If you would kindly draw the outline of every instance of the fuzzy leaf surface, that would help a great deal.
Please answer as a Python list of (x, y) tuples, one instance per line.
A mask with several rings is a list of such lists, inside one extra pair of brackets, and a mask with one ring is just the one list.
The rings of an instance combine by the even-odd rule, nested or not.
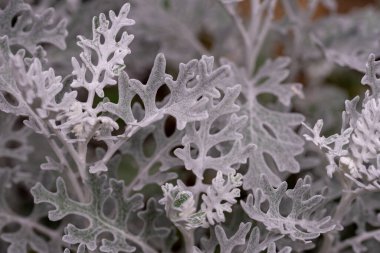
[[(129, 79), (128, 75), (124, 72), (121, 73), (119, 79), (119, 100), (117, 104), (107, 102), (104, 106), (105, 109), (121, 118), (126, 123), (144, 127), (156, 121), (161, 119), (166, 115), (170, 115), (176, 118), (177, 128), (180, 130), (184, 128), (186, 123), (207, 118), (208, 114), (206, 110), (208, 99), (206, 96), (219, 97), (221, 93), (214, 87), (219, 83), (223, 81), (229, 74), (229, 69), (226, 65), (213, 70), (213, 58), (204, 56), (199, 60), (192, 60), (185, 64), (180, 64), (179, 69), (179, 73), (176, 80), (165, 72), (166, 66), (166, 60), (162, 54), (158, 54), (155, 61), (147, 83), (143, 85), (140, 81), (133, 79)], [(132, 111), (132, 100), (136, 95), (140, 97), (143, 103), (145, 113), (142, 119), (136, 119)], [(156, 102), (156, 95), (159, 88), (165, 83), (171, 92), (164, 104), (159, 107)]]
[[(57, 193), (51, 192), (39, 183), (34, 186), (31, 191), (36, 203), (49, 203), (55, 206), (55, 210), (49, 211), (49, 219), (54, 221), (59, 220), (70, 214), (76, 214), (88, 219), (90, 226), (81, 229), (70, 223), (66, 228), (66, 234), (63, 238), (64, 241), (71, 244), (85, 245), (90, 250), (96, 250), (97, 248), (102, 252), (110, 252), (114, 253), (123, 252), (135, 252), (138, 247), (145, 252), (156, 252), (156, 250), (146, 243), (147, 238), (143, 238), (149, 231), (144, 231), (155, 223), (149, 224), (145, 224), (144, 228), (139, 228), (139, 234), (132, 233), (127, 226), (128, 219), (132, 212), (136, 212), (143, 208), (143, 196), (140, 194), (136, 194), (128, 198), (124, 196), (124, 182), (111, 179), (108, 184), (105, 176), (101, 176), (91, 175), (87, 184), (91, 187), (92, 200), (88, 203), (81, 203), (71, 199), (67, 193), (66, 185), (62, 178), (57, 178)], [(114, 218), (107, 217), (104, 212), (105, 202), (108, 198), (112, 198), (115, 202), (116, 208), (118, 211)], [(99, 248), (97, 244), (97, 237), (104, 232), (110, 232), (113, 236), (113, 240), (103, 239)], [(167, 235), (170, 232), (163, 227), (159, 237)], [(152, 210), (152, 203), (148, 203), (148, 210)], [(140, 214), (140, 216), (145, 216), (147, 211)], [(160, 229), (154, 226), (154, 230)]]
[[(62, 228), (58, 227), (58, 229), (52, 229), (40, 223), (41, 219), (46, 217), (47, 213), (47, 206), (45, 205), (34, 206), (30, 214), (26, 217), (14, 211), (10, 203), (8, 194), (17, 191), (17, 185), (12, 184), (10, 171), (0, 169), (0, 239), (8, 243), (7, 253), (29, 253), (29, 248), (38, 253), (58, 252), (56, 251), (62, 246), (61, 239)], [(2, 229), (7, 226), (11, 226), (18, 223), (18, 229), (6, 232)], [(25, 202), (18, 203), (25, 206)], [(46, 237), (50, 238), (50, 243), (46, 238)]]
[[(276, 188), (272, 187), (267, 177), (262, 174), (260, 181), (260, 187), (255, 192), (254, 197), (251, 193), (248, 197), (247, 201), (242, 201), (241, 204), (245, 212), (253, 219), (262, 222), (269, 231), (277, 231), (284, 235), (288, 235), (293, 240), (300, 240), (306, 243), (311, 242), (311, 240), (317, 238), (320, 234), (328, 232), (336, 228), (331, 222), (331, 217), (328, 216), (324, 218), (313, 217), (313, 214), (322, 202), (324, 196), (318, 195), (311, 196), (310, 187), (310, 178), (299, 179), (293, 189), (287, 189), (287, 183), (283, 182)], [(280, 212), (280, 204), (285, 196), (291, 200), (291, 210), (289, 214), (284, 217)], [(269, 207), (268, 211), (263, 211), (261, 205), (264, 201), (268, 201)]]
[(66, 20), (59, 20), (55, 18), (54, 8), (47, 9), (41, 13), (37, 13), (33, 11), (30, 5), (24, 2), (24, 0), (13, 0), (8, 2), (7, 6), (2, 11), (0, 8), (0, 32), (1, 36), (7, 35), (10, 45), (17, 45), (23, 47), (33, 54), (37, 50), (37, 46), (43, 43), (49, 43), (61, 49), (66, 49), (65, 37), (67, 36), (66, 24)]
[[(161, 185), (170, 180), (177, 178), (176, 172), (168, 171), (174, 168), (183, 166), (183, 162), (172, 154), (172, 150), (179, 146), (181, 144), (181, 140), (183, 136), (183, 132), (176, 130), (169, 136), (166, 135), (165, 130), (165, 125), (170, 118), (166, 117), (152, 125), (142, 129), (133, 136), (121, 149), (121, 153), (130, 155), (138, 165), (139, 169), (138, 174), (128, 186), (127, 189), (137, 191), (142, 189), (146, 185), (154, 183), (155, 184)], [(145, 154), (145, 149), (151, 149), (149, 155)]]
[[(254, 145), (244, 145), (242, 140), (243, 136), (241, 132), (247, 121), (247, 117), (243, 116), (237, 116), (235, 113), (239, 110), (239, 106), (234, 103), (240, 93), (240, 86), (226, 88), (224, 96), (221, 101), (215, 103), (211, 98), (207, 105), (207, 109), (209, 116), (208, 118), (199, 122), (190, 123), (186, 128), (186, 133), (182, 141), (184, 147), (175, 150), (175, 155), (184, 161), (186, 169), (191, 170), (198, 178), (202, 179), (206, 169), (212, 169), (216, 171), (220, 171), (226, 175), (235, 171), (235, 165), (246, 162), (248, 156), (253, 152)], [(194, 159), (194, 149), (196, 149), (197, 153)], [(219, 150), (224, 147), (227, 151)], [(226, 147), (228, 144), (230, 148)]]
[[(278, 58), (273, 61), (268, 60), (255, 74), (252, 78), (247, 78), (245, 71), (232, 65), (233, 73), (235, 78), (234, 82), (242, 85), (242, 95), (244, 98), (241, 105), (242, 114), (248, 116), (248, 125), (243, 133), (247, 138), (248, 143), (256, 144), (257, 148), (249, 158), (249, 169), (245, 176), (244, 185), (244, 189), (255, 188), (258, 184), (259, 178), (256, 176), (262, 173), (267, 174), (269, 181), (273, 184), (280, 184), (280, 179), (277, 173), (273, 171), (273, 164), (268, 163), (266, 156), (269, 155), (273, 160), (279, 172), (289, 172), (293, 173), (298, 172), (300, 168), (295, 156), (299, 154), (303, 151), (303, 140), (295, 133), (294, 128), (303, 122), (303, 116), (299, 114), (289, 112), (287, 108), (291, 105), (291, 98), (297, 95), (302, 97), (301, 86), (297, 83), (283, 83), (289, 73), (287, 69), (290, 62), (288, 58)], [(271, 104), (266, 105), (259, 101), (259, 96), (269, 94), (277, 98), (278, 103), (271, 107)], [(285, 108), (279, 110), (280, 105)]]

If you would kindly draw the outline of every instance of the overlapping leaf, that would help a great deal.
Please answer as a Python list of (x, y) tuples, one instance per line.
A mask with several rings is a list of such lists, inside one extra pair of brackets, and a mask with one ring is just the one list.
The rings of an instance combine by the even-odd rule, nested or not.
[(337, 64), (340, 66), (348, 67), (361, 72), (365, 73), (365, 67), (364, 63), (370, 53), (379, 53), (380, 45), (378, 38), (380, 31), (377, 26), (380, 19), (379, 13), (372, 8), (365, 8), (353, 11), (349, 14), (336, 15), (322, 20), (312, 27), (313, 39), (316, 44), (321, 47), (327, 60)]
[[(225, 66), (213, 70), (213, 58), (203, 56), (201, 60), (192, 60), (185, 64), (180, 64), (179, 69), (179, 73), (175, 81), (170, 75), (165, 73), (166, 61), (163, 55), (159, 54), (156, 58), (149, 79), (145, 85), (139, 81), (134, 79), (129, 79), (126, 73), (122, 72), (119, 79), (119, 100), (117, 104), (107, 103), (104, 106), (105, 109), (121, 118), (126, 124), (132, 124), (144, 127), (160, 119), (165, 115), (170, 115), (176, 118), (177, 128), (180, 130), (184, 128), (187, 122), (202, 120), (208, 117), (206, 109), (208, 98), (205, 96), (216, 97), (221, 96), (215, 86), (226, 78), (229, 73), (229, 68)], [(132, 109), (132, 100), (136, 95), (140, 97), (143, 103), (144, 109), (144, 118), (138, 121), (133, 114)], [(156, 94), (160, 87), (166, 84), (170, 91), (165, 104), (158, 108), (156, 100)]]
[[(138, 246), (143, 252), (153, 253), (157, 251), (146, 242), (152, 235), (147, 229), (153, 229), (160, 232), (158, 235), (154, 234), (153, 236), (164, 237), (169, 234), (170, 230), (163, 228), (159, 228), (154, 225), (154, 220), (150, 219), (150, 224), (146, 224), (141, 228), (138, 229), (138, 233), (133, 232), (127, 227), (128, 219), (132, 212), (136, 212), (143, 207), (143, 196), (139, 194), (134, 195), (129, 198), (124, 197), (124, 183), (111, 178), (109, 186), (104, 176), (91, 175), (87, 184), (91, 187), (91, 201), (87, 203), (83, 203), (72, 200), (67, 193), (66, 186), (62, 178), (57, 178), (57, 192), (55, 193), (49, 191), (39, 183), (32, 188), (32, 192), (36, 203), (49, 203), (55, 206), (55, 210), (49, 212), (49, 219), (54, 221), (59, 220), (70, 214), (77, 214), (89, 220), (89, 226), (85, 228), (79, 228), (71, 224), (66, 227), (66, 234), (63, 238), (64, 241), (71, 244), (85, 245), (90, 250), (94, 250), (98, 248), (101, 252), (135, 252)], [(116, 215), (112, 218), (106, 216), (104, 212), (104, 208), (105, 201), (111, 197), (115, 202)], [(97, 237), (104, 232), (110, 232), (113, 236), (113, 240), (106, 239), (102, 239), (100, 247), (97, 244)], [(141, 213), (139, 217), (145, 217), (150, 213), (155, 204), (151, 201), (148, 202), (148, 210)], [(154, 216), (148, 216), (158, 218), (160, 211), (155, 209), (158, 213)], [(148, 222), (144, 219), (144, 223)]]
[[(92, 32), (93, 38), (89, 40), (80, 35), (78, 44), (84, 51), (80, 54), (81, 64), (74, 58), (72, 57), (73, 73), (76, 77), (71, 85), (73, 87), (85, 87), (89, 92), (89, 102), (93, 99), (94, 93), (101, 97), (105, 96), (103, 89), (106, 85), (112, 85), (116, 84), (114, 77), (119, 75), (124, 66), (124, 59), (126, 55), (130, 53), (129, 45), (133, 39), (133, 35), (129, 35), (123, 29), (134, 24), (133, 20), (127, 17), (130, 7), (129, 3), (125, 3), (121, 8), (117, 16), (114, 11), (109, 11), (109, 19), (108, 21), (106, 15), (102, 13), (97, 17), (93, 17)], [(123, 31), (120, 39), (116, 38), (120, 31)], [(86, 72), (92, 77), (86, 79)]]
[[(296, 133), (294, 129), (296, 126), (300, 125), (303, 120), (303, 116), (299, 114), (289, 112), (288, 109), (282, 110), (276, 110), (262, 104), (259, 100), (259, 96), (265, 94), (273, 95), (279, 103), (288, 108), (289, 107), (293, 96), (302, 96), (300, 84), (296, 83), (283, 83), (288, 74), (287, 68), (290, 62), (288, 58), (279, 58), (273, 61), (267, 61), (256, 73), (251, 79), (247, 79), (245, 71), (238, 68), (232, 65), (234, 77), (234, 83), (238, 83), (242, 85), (242, 95), (244, 98), (241, 105), (242, 114), (248, 116), (248, 125), (243, 133), (247, 138), (247, 142), (255, 144), (257, 148), (249, 158), (249, 168), (245, 176), (244, 185), (245, 189), (256, 187), (258, 182), (258, 176), (261, 172), (267, 175), (269, 181), (273, 184), (277, 184), (281, 181), (277, 172), (298, 172), (300, 168), (295, 156), (299, 154), (303, 151), (303, 140)], [(274, 164), (268, 163), (268, 155), (273, 159)], [(276, 166), (279, 171), (275, 172), (272, 166)]]
[(224, 212), (232, 212), (232, 206), (237, 202), (236, 198), (240, 197), (240, 190), (239, 188), (242, 184), (242, 175), (238, 173), (235, 176), (235, 172), (228, 173), (227, 180), (223, 179), (223, 175), (221, 171), (218, 171), (217, 176), (212, 180), (212, 185), (207, 188), (207, 194), (203, 195), (202, 198), (201, 210), (205, 213), (208, 223), (212, 225), (216, 223), (220, 223), (225, 221), (225, 217)]
[[(15, 212), (11, 207), (6, 197), (6, 192), (11, 192), (16, 190), (16, 186), (11, 183), (11, 175), (8, 171), (0, 170), (0, 239), (10, 244), (9, 245), (7, 251), (9, 253), (28, 253), (30, 248), (39, 253), (46, 253), (59, 250), (62, 245), (61, 238), (62, 228), (52, 229), (39, 222), (47, 215), (47, 209), (45, 205), (35, 206), (30, 214), (26, 217)], [(7, 232), (2, 230), (7, 226), (12, 226), (16, 224), (20, 226), (18, 229)], [(47, 240), (46, 241), (46, 237), (51, 239)], [(20, 204), (25, 204), (24, 202)]]
[[(173, 149), (181, 145), (181, 141), (183, 134), (183, 132), (176, 130), (169, 136), (166, 135), (165, 128), (168, 117), (165, 118), (152, 125), (141, 130), (132, 137), (121, 149), (121, 153), (130, 155), (138, 165), (139, 170), (136, 176), (128, 186), (128, 191), (133, 190), (135, 191), (140, 190), (145, 186), (152, 183), (162, 185), (168, 181), (176, 178), (177, 176), (175, 172), (169, 170), (183, 166), (183, 162), (172, 154)], [(146, 150), (149, 150), (149, 155), (145, 154)], [(148, 138), (152, 136), (152, 140)]]
[(10, 158), (22, 161), (27, 161), (28, 155), (32, 152), (33, 148), (28, 144), (28, 138), (32, 132), (24, 126), (20, 127), (16, 124), (22, 124), (17, 121), (17, 117), (0, 112), (0, 158)]
[[(238, 252), (243, 253), (259, 253), (265, 250), (269, 253), (291, 253), (291, 247), (285, 247), (277, 251), (275, 242), (283, 237), (282, 235), (267, 234), (264, 238), (260, 234), (260, 230), (258, 227), (254, 227), (251, 231), (252, 224), (248, 222), (249, 223), (245, 223), (241, 222), (238, 229), (229, 239), (224, 229), (221, 225), (217, 225), (214, 230), (209, 240), (202, 240), (202, 250), (196, 247), (195, 252), (213, 253), (215, 250), (217, 245), (219, 245), (221, 252), (226, 253)], [(248, 241), (247, 238), (248, 234), (249, 236)]]
[(8, 36), (10, 45), (19, 45), (32, 53), (36, 52), (38, 46), (42, 43), (47, 43), (52, 44), (62, 49), (66, 48), (65, 38), (67, 34), (66, 25), (66, 21), (62, 20), (56, 20), (53, 8), (47, 9), (41, 13), (35, 13), (29, 4), (25, 3), (24, 0), (10, 0), (4, 10), (0, 10), (0, 32), (1, 36)]
[(14, 56), (10, 51), (7, 37), (2, 37), (0, 40), (0, 104), (0, 110), (18, 115), (30, 116), (32, 120), (37, 116), (43, 118), (55, 116), (61, 111), (63, 111), (72, 104), (76, 96), (76, 92), (68, 92), (64, 94), (58, 99), (63, 89), (63, 85), (61, 81), (61, 77), (55, 76), (54, 69), (44, 70), (40, 61), (37, 57), (31, 61), (29, 67), (25, 62), (25, 51), (19, 50)]
[(326, 138), (320, 135), (323, 124), (322, 120), (317, 121), (313, 129), (306, 127), (312, 132), (312, 136), (305, 135), (306, 139), (313, 142), (321, 149), (325, 152), (329, 162), (327, 169), (329, 175), (338, 170), (349, 178), (360, 187), (369, 190), (375, 190), (380, 188), (379, 180), (380, 176), (380, 172), (379, 168), (380, 162), (380, 145), (378, 133), (380, 121), (380, 113), (379, 115), (380, 105), (379, 99), (380, 93), (380, 83), (376, 73), (378, 69), (379, 62), (375, 60), (375, 55), (371, 54), (368, 59), (366, 67), (366, 73), (362, 79), (362, 84), (370, 86), (370, 91), (367, 91), (364, 99), (359, 106), (361, 107), (358, 111), (359, 97), (356, 97), (350, 101), (346, 101), (346, 107), (343, 113), (343, 121), (340, 135), (339, 133)]
[[(97, 17), (93, 17), (92, 28), (92, 39), (88, 39), (82, 36), (78, 36), (79, 40), (78, 45), (84, 50), (80, 54), (80, 63), (76, 58), (72, 57), (73, 73), (74, 78), (70, 85), (73, 88), (85, 88), (88, 92), (86, 102), (75, 101), (60, 117), (61, 124), (55, 127), (59, 129), (73, 142), (84, 141), (87, 139), (92, 138), (95, 133), (94, 129), (118, 129), (118, 124), (110, 117), (99, 115), (103, 112), (102, 103), (95, 105), (94, 100), (96, 95), (102, 99), (104, 96), (104, 87), (108, 85), (114, 85), (117, 83), (115, 79), (120, 73), (125, 66), (124, 61), (125, 56), (130, 53), (129, 45), (133, 39), (133, 35), (129, 35), (125, 30), (125, 28), (134, 24), (134, 21), (128, 18), (129, 11), (130, 7), (129, 3), (125, 3), (120, 10), (117, 16), (114, 11), (109, 11), (109, 21), (103, 12)], [(117, 37), (120, 32), (122, 37)]]
[[(328, 232), (334, 229), (335, 225), (331, 223), (331, 217), (320, 218), (316, 216), (315, 212), (323, 200), (323, 195), (316, 195), (312, 196), (310, 190), (310, 183), (311, 179), (308, 177), (298, 180), (293, 190), (287, 190), (287, 182), (282, 182), (277, 188), (273, 188), (265, 175), (261, 175), (260, 186), (255, 192), (254, 197), (251, 193), (248, 197), (247, 201), (242, 201), (241, 204), (245, 212), (253, 219), (262, 222), (268, 230), (278, 232), (284, 235), (288, 235), (293, 240), (301, 240), (307, 243), (316, 238), (321, 234)], [(291, 200), (291, 206), (290, 213), (284, 216), (280, 212), (280, 205), (285, 196)], [(264, 201), (268, 201), (269, 207), (267, 211), (263, 210), (261, 205)]]
[[(226, 89), (223, 99), (215, 104), (214, 100), (210, 100), (207, 105), (207, 110), (209, 114), (208, 118), (199, 122), (193, 122), (186, 127), (186, 134), (182, 140), (183, 148), (175, 149), (175, 154), (184, 161), (186, 169), (191, 170), (198, 178), (203, 179), (205, 170), (210, 169), (221, 172), (226, 175), (235, 171), (235, 166), (241, 163), (245, 163), (247, 158), (254, 149), (254, 145), (244, 145), (242, 140), (243, 136), (240, 132), (246, 123), (248, 117), (242, 116), (238, 116), (235, 114), (240, 108), (234, 103), (240, 93), (240, 86), (236, 86)], [(225, 148), (225, 150), (219, 150), (219, 155), (217, 149)], [(229, 144), (231, 148), (224, 147)]]

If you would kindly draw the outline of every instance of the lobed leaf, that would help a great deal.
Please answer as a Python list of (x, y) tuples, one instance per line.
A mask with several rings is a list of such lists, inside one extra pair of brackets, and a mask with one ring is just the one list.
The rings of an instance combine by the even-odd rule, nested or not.
[(13, 0), (8, 2), (4, 10), (0, 10), (0, 32), (1, 36), (7, 36), (9, 40), (9, 45), (18, 45), (28, 50), (29, 52), (34, 53), (38, 50), (40, 50), (38, 46), (43, 43), (49, 43), (61, 49), (66, 49), (65, 37), (67, 36), (66, 24), (66, 20), (58, 20), (55, 16), (54, 9), (52, 8), (47, 9), (41, 13), (37, 13), (33, 11), (30, 5), (24, 2), (24, 0)]
[[(243, 185), (245, 189), (253, 189), (258, 185), (258, 181), (257, 175), (263, 173), (267, 175), (268, 179), (273, 185), (279, 184), (281, 180), (272, 166), (275, 166), (279, 172), (297, 173), (301, 168), (294, 157), (303, 151), (303, 140), (299, 137), (295, 131), (295, 127), (301, 124), (303, 120), (303, 116), (296, 113), (292, 113), (288, 111), (293, 96), (302, 96), (300, 84), (296, 83), (283, 83), (288, 75), (287, 68), (290, 62), (288, 58), (279, 58), (273, 61), (268, 61), (261, 67), (257, 71), (252, 78), (247, 78), (247, 73), (243, 70), (238, 68), (232, 64), (233, 76), (234, 83), (238, 83), (242, 85), (242, 91), (241, 114), (248, 116), (248, 125), (243, 133), (246, 137), (246, 142), (255, 144), (258, 148), (249, 156), (249, 168), (245, 176), (244, 184)], [(273, 106), (265, 105), (259, 101), (259, 96), (264, 94), (270, 94), (277, 98), (278, 102)], [(279, 103), (286, 107), (283, 110), (275, 109), (280, 107)], [(268, 160), (268, 155), (273, 159), (274, 165)]]
[[(240, 86), (236, 86), (228, 88), (224, 91), (224, 97), (216, 104), (211, 98), (207, 105), (207, 109), (209, 117), (199, 122), (193, 122), (187, 125), (186, 130), (186, 134), (182, 140), (183, 148), (179, 148), (174, 151), (175, 155), (184, 161), (186, 169), (191, 170), (199, 179), (203, 179), (204, 172), (208, 169), (219, 171), (226, 175), (235, 171), (236, 165), (246, 162), (248, 156), (253, 152), (254, 148), (253, 144), (247, 145), (243, 145), (243, 135), (240, 133), (246, 124), (247, 117), (243, 116), (238, 116), (235, 114), (240, 108), (234, 103), (240, 93)], [(221, 150), (223, 147), (225, 151)]]
[[(312, 239), (317, 238), (320, 234), (328, 232), (334, 229), (335, 225), (331, 223), (331, 217), (328, 216), (322, 219), (313, 218), (313, 215), (323, 200), (323, 196), (319, 195), (311, 196), (310, 189), (310, 178), (299, 179), (293, 190), (287, 189), (287, 183), (283, 182), (276, 188), (272, 187), (267, 177), (262, 174), (260, 181), (260, 188), (256, 190), (254, 196), (251, 194), (248, 196), (247, 201), (241, 201), (242, 209), (253, 219), (262, 222), (268, 230), (278, 232), (284, 235), (288, 235), (293, 240), (300, 240), (306, 243), (310, 243)], [(280, 203), (284, 200), (285, 196), (291, 200), (291, 209), (289, 215), (283, 216), (280, 212)], [(268, 211), (263, 211), (261, 204), (265, 201), (268, 201), (269, 207)]]
[[(143, 207), (143, 196), (140, 194), (136, 194), (126, 199), (124, 193), (124, 182), (112, 179), (107, 183), (105, 176), (101, 176), (91, 175), (87, 183), (91, 189), (91, 201), (87, 203), (83, 203), (72, 200), (67, 194), (66, 185), (62, 178), (57, 178), (57, 192), (53, 193), (48, 190), (39, 183), (34, 186), (31, 191), (36, 203), (49, 203), (55, 206), (55, 210), (49, 212), (49, 219), (53, 220), (58, 220), (70, 214), (76, 214), (86, 218), (90, 222), (88, 227), (84, 228), (79, 228), (70, 223), (66, 228), (66, 233), (62, 240), (71, 244), (85, 245), (89, 250), (96, 250), (97, 248), (102, 252), (134, 252), (139, 248), (145, 252), (156, 252), (156, 250), (146, 242), (152, 235), (145, 229), (151, 229), (154, 224), (153, 220), (138, 230), (141, 232), (137, 235), (127, 227), (128, 220), (132, 212), (136, 212)], [(117, 212), (114, 218), (107, 217), (104, 212), (105, 202), (109, 198), (114, 199)], [(103, 232), (110, 232), (113, 236), (113, 240), (103, 239), (99, 248), (97, 244), (97, 239)], [(154, 207), (152, 201), (148, 201), (148, 210), (140, 213), (140, 217), (146, 216)], [(169, 233), (167, 229), (155, 227), (153, 229), (161, 231), (159, 238), (163, 237)], [(159, 217), (156, 212), (155, 218)]]
[[(109, 112), (118, 116), (127, 124), (136, 125), (140, 127), (145, 127), (152, 123), (161, 119), (166, 115), (170, 115), (176, 118), (177, 127), (180, 131), (185, 127), (186, 123), (207, 118), (208, 114), (206, 110), (208, 99), (206, 95), (213, 97), (221, 96), (215, 86), (226, 78), (229, 73), (227, 66), (223, 66), (213, 70), (213, 58), (209, 57), (203, 56), (201, 60), (192, 60), (185, 64), (180, 64), (179, 69), (179, 73), (175, 81), (170, 75), (165, 73), (166, 61), (162, 54), (158, 54), (155, 60), (149, 79), (145, 85), (139, 81), (134, 79), (129, 79), (128, 75), (124, 72), (121, 73), (119, 79), (119, 100), (117, 104), (111, 103), (105, 103), (104, 108)], [(144, 109), (144, 115), (142, 119), (136, 119), (132, 111), (132, 100), (136, 95), (140, 97), (143, 103)], [(169, 88), (170, 94), (164, 104), (158, 107), (156, 103), (156, 94), (159, 88), (165, 84)]]

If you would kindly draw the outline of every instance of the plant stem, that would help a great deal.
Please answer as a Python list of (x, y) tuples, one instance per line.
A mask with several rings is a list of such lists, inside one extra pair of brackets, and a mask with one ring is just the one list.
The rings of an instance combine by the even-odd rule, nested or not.
[(252, 22), (251, 20), (248, 30), (248, 35), (250, 39), (250, 43), (252, 46), (250, 53), (249, 51), (250, 60), (248, 63), (247, 68), (248, 74), (255, 70), (258, 56), (263, 44), (270, 29), (271, 22), (273, 18), (273, 11), (276, 4), (278, 0), (268, 0), (261, 3), (257, 1), (253, 1), (252, 7), (252, 11), (251, 18), (255, 15), (254, 11), (261, 12), (256, 14), (261, 18), (255, 20), (260, 22)]
[(194, 231), (192, 230), (189, 231), (182, 227), (178, 226), (178, 228), (181, 233), (182, 234), (185, 245), (185, 252), (188, 253), (193, 253), (194, 251)]
[(78, 169), (82, 179), (84, 182), (87, 178), (86, 166), (87, 152), (87, 143), (85, 142), (79, 142), (78, 145), (78, 153), (80, 161), (79, 162)]
[(55, 132), (60, 141), (67, 149), (72, 156), (72, 157), (75, 162), (76, 156), (75, 150), (71, 144), (71, 149), (65, 140), (59, 134), (49, 123), (45, 123), (29, 106), (30, 105), (25, 104), (28, 109), (28, 111), (35, 121), (41, 130), (42, 133), (46, 138), (50, 146), (60, 161), (60, 163), (64, 165), (67, 169), (67, 175), (71, 185), (73, 186), (75, 192), (79, 199), (79, 200), (84, 201), (85, 199), (82, 189), (78, 183), (75, 173), (71, 169), (71, 167), (65, 156), (62, 152), (55, 140), (51, 138), (51, 135), (49, 129), (49, 125)]
[(239, 33), (242, 38), (244, 47), (244, 56), (245, 68), (249, 76), (255, 69), (258, 56), (267, 35), (270, 29), (271, 22), (273, 18), (273, 11), (276, 4), (278, 0), (267, 0), (262, 2), (256, 1), (251, 1), (251, 18), (250, 23), (246, 29), (241, 19), (235, 11), (234, 6), (224, 3), (220, 0), (218, 1), (223, 7), (234, 23)]
[(48, 138), (48, 142), (55, 153), (59, 159), (61, 164), (63, 164), (66, 168), (67, 178), (68, 176), (69, 181), (80, 201), (83, 202), (85, 201), (85, 197), (81, 187), (74, 172), (70, 169), (70, 166), (64, 155), (61, 150), (57, 145), (55, 141)]
[(131, 194), (135, 185), (140, 182), (143, 178), (147, 174), (149, 170), (161, 157), (164, 153), (168, 151), (168, 147), (172, 147), (172, 145), (178, 141), (176, 138), (173, 138), (172, 140), (165, 144), (165, 146), (163, 147), (156, 153), (154, 155), (146, 165), (139, 170), (139, 172), (133, 180), (125, 187), (125, 191), (127, 194)]
[(251, 61), (251, 57), (250, 52), (252, 52), (252, 47), (251, 45), (249, 36), (246, 29), (243, 24), (242, 20), (241, 19), (237, 14), (233, 6), (227, 4), (220, 0), (218, 0), (218, 2), (226, 11), (226, 12), (230, 17), (234, 23), (239, 32), (240, 35), (243, 41), (244, 48), (245, 64), (247, 67), (249, 66)]
[(126, 134), (125, 138), (119, 140), (115, 142), (112, 146), (108, 147), (107, 151), (102, 160), (103, 163), (106, 164), (125, 142), (131, 137), (139, 130), (141, 129), (141, 127), (136, 125), (134, 125), (129, 128), (130, 129), (126, 129)]
[[(355, 198), (357, 196), (351, 192), (348, 193), (343, 195), (334, 213), (332, 220), (337, 224), (339, 224), (343, 218), (347, 211), (347, 208)], [(325, 234), (324, 233), (324, 238), (323, 243), (319, 251), (321, 253), (327, 252), (331, 252), (331, 249), (335, 235), (337, 231), (332, 231)]]
[(358, 244), (362, 242), (375, 237), (380, 236), (380, 229), (379, 229), (364, 233), (348, 239), (335, 246), (331, 252), (340, 252), (347, 247), (352, 246), (355, 244)]
[[(351, 186), (344, 182), (343, 180), (344, 186), (344, 190), (342, 194), (342, 196), (338, 205), (332, 217), (332, 219), (338, 226), (342, 220), (349, 209), (347, 208), (351, 205), (352, 201), (363, 191), (359, 189), (355, 191), (350, 190)], [(331, 252), (333, 252), (331, 250), (333, 243), (334, 238), (336, 238), (335, 234), (338, 232), (334, 230), (324, 234), (324, 239), (321, 247), (319, 251), (320, 253)], [(341, 179), (345, 179), (341, 177), (345, 177), (340, 173), (338, 175), (339, 177), (340, 175)]]

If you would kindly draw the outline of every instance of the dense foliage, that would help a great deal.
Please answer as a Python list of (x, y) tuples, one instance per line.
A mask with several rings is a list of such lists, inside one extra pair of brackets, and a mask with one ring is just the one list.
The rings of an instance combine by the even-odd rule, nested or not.
[[(380, 236), (380, 61), (376, 58), (380, 52), (379, 36), (380, 8), (363, 8), (344, 14), (339, 13), (335, 0), (298, 1), (278, 0), (157, 0), (115, 1), (45, 0), (40, 1), (8, 0), (0, 4), (0, 252), (17, 253), (79, 252), (146, 252), (226, 253), (353, 252), (378, 252)], [(366, 90), (363, 96), (347, 98), (360, 92), (358, 74)], [(317, 13), (322, 9), (326, 12), (321, 16)], [(354, 89), (347, 85), (355, 81)]]

